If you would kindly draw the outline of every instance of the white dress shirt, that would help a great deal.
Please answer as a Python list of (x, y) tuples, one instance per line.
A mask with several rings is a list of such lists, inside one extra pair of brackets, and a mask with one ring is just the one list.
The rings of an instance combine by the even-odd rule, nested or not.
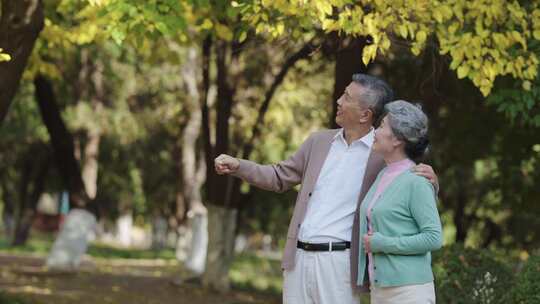
[(364, 174), (374, 138), (374, 129), (372, 128), (368, 134), (348, 145), (344, 137), (343, 128), (333, 138), (330, 150), (322, 168), (309, 201), (306, 215), (299, 231), (299, 240), (304, 242), (319, 243), (342, 241), (351, 241), (351, 237), (354, 218), (363, 181)]

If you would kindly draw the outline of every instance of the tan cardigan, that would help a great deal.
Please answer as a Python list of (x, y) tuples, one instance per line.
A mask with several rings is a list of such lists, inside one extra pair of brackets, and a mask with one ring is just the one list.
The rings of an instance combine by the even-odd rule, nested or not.
[[(313, 133), (290, 158), (273, 165), (260, 165), (247, 160), (240, 160), (239, 169), (233, 175), (238, 177), (251, 184), (266, 190), (281, 192), (287, 191), (296, 185), (301, 183), (301, 188), (297, 197), (293, 215), (288, 229), (287, 238), (282, 261), (282, 268), (287, 270), (294, 269), (297, 238), (298, 232), (306, 213), (308, 201), (314, 188), (322, 167), (331, 147), (332, 139), (339, 130), (334, 129), (321, 131)], [(359, 210), (360, 204), (380, 171), (385, 165), (383, 158), (379, 155), (372, 152), (369, 156), (361, 190), (358, 199), (357, 211), (355, 213), (352, 235), (350, 255), (351, 263), (351, 284), (355, 287), (358, 273), (359, 241)]]

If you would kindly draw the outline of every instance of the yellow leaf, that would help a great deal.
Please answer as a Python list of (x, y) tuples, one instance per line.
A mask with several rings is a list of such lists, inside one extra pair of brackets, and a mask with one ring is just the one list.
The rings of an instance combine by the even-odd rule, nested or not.
[(441, 23), (443, 19), (443, 15), (442, 14), (439, 10), (435, 10), (433, 14), (433, 16), (438, 23)]
[(201, 25), (201, 29), (206, 30), (211, 29), (213, 25), (212, 21), (209, 19), (205, 19)]
[(482, 86), (481, 85), (480, 90), (484, 97), (489, 95), (489, 93), (491, 90), (491, 86)]
[(381, 46), (383, 50), (385, 50), (389, 49), (389, 48), (391, 44), (389, 39), (383, 39)]
[(457, 72), (458, 78), (461, 79), (465, 78), (468, 74), (469, 70), (469, 67), (465, 65), (461, 65), (463, 66), (458, 67)]
[(363, 49), (363, 54), (362, 59), (363, 63), (367, 66), (372, 59), (375, 58), (377, 49), (377, 46), (375, 45), (369, 45)]
[(534, 39), (539, 40), (540, 40), (540, 30), (535, 30), (533, 33), (533, 35)]
[(277, 32), (278, 35), (284, 34), (283, 33), (285, 29), (285, 27), (284, 23), (280, 22), (281, 23), (278, 23), (276, 28)]
[(524, 81), (522, 84), (523, 89), (527, 91), (530, 91), (531, 89), (531, 82), (529, 81)]
[(325, 30), (330, 30), (328, 31), (335, 29), (336, 22), (334, 20), (330, 19), (326, 19), (322, 20), (322, 28)]
[(415, 45), (411, 47), (411, 52), (416, 56), (418, 56), (420, 54), (421, 50), (417, 45)]
[(246, 40), (247, 36), (247, 32), (243, 31), (239, 36), (238, 41), (239, 42), (241, 43)]
[(425, 41), (427, 37), (427, 35), (425, 31), (421, 30), (417, 33), (417, 36), (416, 37), (418, 42), (421, 43), (425, 42)]
[(512, 31), (512, 35), (515, 40), (518, 41), (522, 41), (523, 38), (522, 37), (520, 33), (516, 31)]
[(404, 38), (407, 38), (407, 33), (408, 35), (407, 27), (403, 24), (399, 26), (399, 31), (400, 35)]
[(326, 15), (328, 15), (332, 14), (332, 5), (328, 2), (324, 0), (319, 0), (315, 2), (315, 5), (319, 11)]
[(233, 39), (233, 32), (226, 26), (219, 23), (216, 23), (215, 28), (217, 36), (225, 40), (230, 41)]
[(10, 61), (11, 60), (11, 56), (9, 54), (1, 53), (0, 54), (0, 62), (6, 61)]

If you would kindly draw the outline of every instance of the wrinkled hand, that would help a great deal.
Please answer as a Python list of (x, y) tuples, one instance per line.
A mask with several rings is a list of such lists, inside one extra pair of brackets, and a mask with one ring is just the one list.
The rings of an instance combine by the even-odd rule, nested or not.
[(371, 235), (365, 234), (364, 233), (363, 240), (364, 248), (366, 253), (370, 253), (371, 252), (370, 241)]
[(413, 167), (413, 172), (420, 176), (422, 176), (426, 178), (433, 185), (436, 190), (436, 192), (438, 192), (439, 186), (438, 178), (433, 169), (431, 166), (421, 163)]
[(216, 172), (220, 175), (229, 174), (236, 172), (238, 169), (240, 164), (239, 160), (231, 156), (224, 154), (222, 154), (217, 157), (216, 157), (214, 162), (215, 164), (215, 168)]

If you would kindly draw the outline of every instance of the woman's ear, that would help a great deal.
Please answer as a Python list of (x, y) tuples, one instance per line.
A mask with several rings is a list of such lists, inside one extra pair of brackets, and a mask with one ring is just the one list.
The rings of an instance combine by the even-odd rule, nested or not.
[(404, 141), (403, 141), (399, 139), (394, 135), (392, 139), (392, 146), (395, 148), (399, 147), (403, 145), (405, 145)]

